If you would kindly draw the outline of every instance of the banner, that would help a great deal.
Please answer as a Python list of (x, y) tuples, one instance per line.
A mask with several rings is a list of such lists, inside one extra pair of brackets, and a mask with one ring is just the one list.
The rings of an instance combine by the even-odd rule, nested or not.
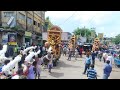
[(31, 37), (32, 35), (32, 33), (31, 32), (27, 32), (26, 30), (25, 35), (27, 37)]
[(98, 33), (98, 37), (99, 39), (103, 39), (103, 33)]
[(17, 45), (17, 40), (16, 42), (17, 36), (14, 32), (13, 34), (8, 34), (8, 44), (11, 45)]

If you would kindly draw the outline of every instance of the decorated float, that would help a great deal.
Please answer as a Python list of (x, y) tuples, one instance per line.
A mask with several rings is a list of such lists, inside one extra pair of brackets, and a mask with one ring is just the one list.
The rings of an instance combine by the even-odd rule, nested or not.
[(77, 39), (75, 35), (73, 35), (70, 40), (68, 44), (69, 49), (71, 50), (73, 55), (74, 55), (75, 51), (75, 49), (77, 46), (77, 41), (76, 43)]
[(55, 58), (54, 62), (54, 66), (56, 66), (57, 62), (59, 59), (61, 55), (61, 41), (62, 29), (60, 27), (56, 26), (52, 26), (50, 30), (48, 30), (48, 34), (47, 39), (48, 37), (46, 44), (45, 42), (45, 47), (46, 47), (48, 52), (53, 53), (54, 58)]
[(99, 38), (95, 38), (94, 41), (92, 49), (92, 51), (98, 51), (100, 47), (100, 42)]

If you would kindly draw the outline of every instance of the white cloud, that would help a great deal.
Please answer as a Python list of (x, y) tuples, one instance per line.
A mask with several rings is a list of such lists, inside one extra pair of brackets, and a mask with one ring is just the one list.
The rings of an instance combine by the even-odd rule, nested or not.
[[(64, 24), (62, 25), (65, 30), (69, 30), (69, 32), (71, 28), (71, 32), (75, 27), (77, 24), (79, 28), (80, 27), (84, 27), (82, 26), (91, 27), (95, 27), (98, 34), (99, 33), (103, 33), (107, 36), (114, 36), (118, 34), (119, 32), (120, 34), (120, 23), (118, 19), (120, 16), (120, 12), (118, 11), (77, 11), (70, 19), (67, 24)], [(46, 12), (46, 17), (49, 16), (51, 21), (54, 23), (52, 24), (60, 25), (58, 24), (62, 23), (72, 15), (75, 11), (50, 11)], [(70, 24), (69, 23), (69, 21), (70, 21), (74, 23)], [(68, 24), (70, 25), (68, 26), (67, 26)]]
[[(106, 20), (108, 20), (108, 15), (110, 15), (114, 12), (110, 11), (77, 11), (75, 15), (73, 15), (72, 20), (77, 21), (81, 22), (79, 23), (86, 25), (84, 26), (92, 24), (95, 25), (99, 25), (105, 21)], [(75, 11), (49, 11), (47, 12), (46, 13), (46, 17), (49, 16), (51, 20), (52, 19), (53, 21), (53, 19), (56, 20), (63, 19), (63, 23), (64, 21), (65, 20), (71, 16)]]
[(75, 11), (47, 11), (46, 14), (46, 18), (48, 16), (52, 19), (65, 19), (71, 16)]

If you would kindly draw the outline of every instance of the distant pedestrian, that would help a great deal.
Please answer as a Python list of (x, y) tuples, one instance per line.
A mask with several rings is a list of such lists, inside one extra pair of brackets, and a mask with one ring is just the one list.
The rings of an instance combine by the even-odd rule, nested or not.
[(77, 60), (78, 54), (79, 53), (76, 47), (75, 52), (75, 60)]
[(103, 53), (100, 51), (99, 60), (101, 61)]
[(93, 50), (92, 55), (92, 64), (95, 65), (95, 60), (96, 54)]
[(69, 48), (68, 57), (67, 61), (68, 60), (71, 60), (72, 52)]
[(91, 68), (87, 70), (87, 75), (88, 79), (97, 79), (97, 73), (95, 69), (94, 70), (94, 65), (93, 64), (89, 67)]
[(83, 49), (84, 48), (80, 47), (79, 54), (82, 59), (82, 55)]
[(109, 77), (112, 70), (112, 65), (111, 67), (110, 62), (111, 61), (107, 60), (103, 70), (103, 79), (108, 79), (108, 77)]
[(83, 74), (85, 74), (87, 70), (88, 69), (89, 69), (91, 63), (91, 59), (89, 55), (90, 54), (88, 54), (85, 61), (85, 68)]
[(114, 59), (112, 55), (110, 54), (107, 55), (109, 56), (105, 59), (110, 61), (110, 65), (112, 65), (114, 61)]
[(67, 47), (65, 45), (63, 48), (63, 57), (65, 55), (66, 57)]
[(104, 54), (103, 52), (103, 57), (104, 63), (105, 63), (108, 56), (109, 55), (105, 52)]

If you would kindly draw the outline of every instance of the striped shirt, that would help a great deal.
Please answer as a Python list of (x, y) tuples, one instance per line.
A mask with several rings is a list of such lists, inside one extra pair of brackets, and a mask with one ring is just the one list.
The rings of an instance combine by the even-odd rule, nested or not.
[(96, 70), (95, 70), (91, 68), (87, 71), (87, 75), (88, 79), (96, 79), (97, 78), (97, 74)]

